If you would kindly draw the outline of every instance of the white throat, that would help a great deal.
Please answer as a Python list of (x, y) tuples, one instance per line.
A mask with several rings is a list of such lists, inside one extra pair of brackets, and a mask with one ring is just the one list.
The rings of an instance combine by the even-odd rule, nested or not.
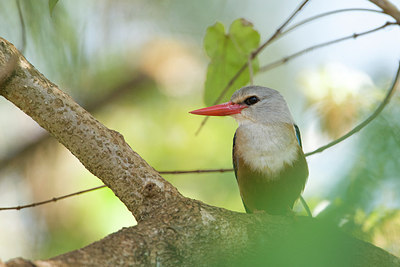
[(243, 120), (239, 122), (239, 127), (236, 132), (235, 152), (237, 156), (240, 156), (246, 165), (255, 172), (268, 173), (270, 178), (271, 179), (278, 178), (279, 171), (282, 171), (285, 165), (292, 165), (298, 156), (299, 147), (297, 143), (293, 126), (285, 123), (265, 124), (261, 124)]

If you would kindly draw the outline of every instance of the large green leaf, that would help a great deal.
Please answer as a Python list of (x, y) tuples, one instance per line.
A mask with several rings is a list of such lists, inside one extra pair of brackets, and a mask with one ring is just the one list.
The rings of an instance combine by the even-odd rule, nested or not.
[[(204, 41), (204, 46), (207, 54), (211, 60), (208, 67), (205, 88), (205, 93), (204, 97), (206, 105), (210, 105), (214, 103), (222, 91), (242, 66), (247, 62), (251, 52), (259, 46), (260, 36), (258, 32), (254, 29), (252, 24), (244, 19), (237, 19), (230, 25), (229, 33), (225, 33), (225, 29), (223, 24), (218, 22), (207, 29), (206, 35)], [(249, 82), (249, 70), (247, 69), (239, 76), (225, 95), (222, 100), (224, 101), (229, 99), (232, 93)], [(259, 65), (257, 60), (253, 60), (253, 74), (258, 70)]]

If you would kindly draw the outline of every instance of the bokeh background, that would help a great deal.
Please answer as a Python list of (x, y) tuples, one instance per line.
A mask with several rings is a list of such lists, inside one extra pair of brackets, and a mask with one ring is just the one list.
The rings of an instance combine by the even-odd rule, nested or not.
[[(121, 133), (134, 150), (159, 171), (224, 168), (230, 168), (232, 139), (236, 125), (232, 118), (211, 118), (198, 136), (194, 135), (202, 119), (187, 112), (204, 106), (203, 91), (208, 60), (202, 45), (207, 27), (220, 20), (228, 28), (231, 22), (242, 17), (252, 22), (261, 35), (261, 41), (266, 40), (298, 5), (299, 1), (292, 0), (274, 1), (207, 0), (201, 1), (169, 0), (106, 0), (96, 1), (60, 0), (51, 14), (46, 0), (20, 1), (0, 1), (0, 36), (14, 43), (34, 66), (108, 127)], [(309, 152), (340, 136), (369, 115), (383, 98), (393, 80), (400, 57), (400, 33), (398, 27), (392, 27), (370, 35), (311, 52), (270, 71), (257, 74), (255, 83), (277, 89), (284, 95), (302, 132), (304, 151)], [(341, 227), (345, 231), (400, 256), (400, 99), (398, 91), (382, 114), (362, 131), (325, 152), (308, 157), (310, 175), (304, 195), (315, 215)], [(135, 220), (108, 188), (86, 194), (38, 207), (23, 210), (0, 211), (0, 258), (4, 261), (17, 256), (34, 259), (50, 257), (87, 245), (123, 227), (135, 225)], [(100, 185), (100, 181), (92, 175), (63, 147), (27, 116), (4, 99), (0, 97), (0, 207), (15, 206), (43, 200)], [(390, 18), (381, 14), (361, 12), (339, 14), (310, 23), (279, 40), (264, 51), (259, 58), (262, 65), (315, 44), (380, 26)], [(184, 195), (214, 205), (237, 211), (243, 211), (234, 175), (229, 173), (165, 175)], [(295, 21), (326, 11), (342, 8), (376, 8), (366, 0), (311, 1)], [(296, 205), (297, 212), (304, 214), (302, 206)]]

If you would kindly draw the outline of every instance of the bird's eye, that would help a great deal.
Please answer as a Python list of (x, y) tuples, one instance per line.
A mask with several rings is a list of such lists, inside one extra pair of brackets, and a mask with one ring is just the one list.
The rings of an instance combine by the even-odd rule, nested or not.
[(244, 103), (250, 106), (251, 105), (255, 104), (255, 103), (259, 102), (259, 98), (256, 96), (252, 96), (248, 97), (248, 98), (244, 100)]

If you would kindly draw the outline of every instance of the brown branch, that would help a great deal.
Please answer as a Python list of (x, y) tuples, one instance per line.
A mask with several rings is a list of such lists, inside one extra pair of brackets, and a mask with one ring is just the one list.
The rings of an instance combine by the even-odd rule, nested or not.
[(319, 153), (341, 142), (348, 138), (362, 129), (366, 126), (378, 116), (389, 102), (396, 89), (399, 87), (400, 68), (400, 64), (399, 64), (395, 78), (392, 85), (389, 89), (384, 99), (383, 100), (376, 109), (370, 116), (355, 127), (350, 131), (341, 137), (311, 152), (306, 153), (305, 156), (309, 156), (314, 154)]
[(54, 202), (67, 198), (78, 195), (97, 190), (102, 188), (106, 188), (106, 186), (105, 185), (101, 185), (96, 187), (84, 190), (79, 191), (58, 197), (54, 197), (51, 199), (50, 199), (43, 201), (22, 205), (11, 207), (0, 207), (0, 211), (7, 210), (20, 210), (22, 209), (34, 207)]
[[(284, 22), (274, 33), (271, 37), (267, 39), (264, 43), (251, 53), (249, 60), (251, 61), (256, 58), (259, 53), (280, 35), (282, 31), (303, 8), (308, 2), (310, 0), (304, 0), (296, 9)], [(231, 79), (214, 102), (214, 104), (215, 104), (219, 103), (233, 84), (248, 66), (248, 62), (246, 62)], [(197, 135), (200, 131), (207, 121), (209, 117), (205, 117), (202, 121), (198, 129), (195, 134)]]
[(13, 45), (4, 39), (0, 39), (0, 69), (4, 68), (11, 57), (17, 57), (17, 63), (14, 73), (0, 89), (0, 94), (13, 103), (36, 121), (40, 125), (48, 131), (80, 160), (83, 165), (113, 191), (139, 221), (158, 212), (163, 207), (182, 197), (174, 187), (164, 179), (136, 153), (126, 143), (122, 135), (105, 127), (84, 109), (77, 104), (66, 94), (60, 90), (33, 67), (19, 52)]
[(394, 18), (399, 25), (400, 23), (400, 11), (396, 8), (397, 7), (390, 2), (391, 1), (383, 0), (368, 0), (373, 3), (382, 9), (384, 13), (385, 13)]
[(382, 11), (373, 9), (359, 8), (346, 8), (344, 9), (339, 9), (318, 14), (303, 20), (286, 29), (280, 36), (281, 37), (287, 34), (297, 28), (311, 22), (322, 18), (340, 13), (351, 12), (371, 12), (375, 13), (386, 14)]
[(383, 29), (389, 26), (398, 25), (397, 23), (391, 22), (386, 22), (386, 23), (378, 27), (362, 32), (358, 33), (354, 33), (350, 35), (325, 42), (303, 49), (288, 56), (284, 57), (281, 59), (275, 61), (264, 66), (259, 69), (259, 72), (264, 72), (282, 65), (293, 59), (303, 55), (314, 50), (321, 48), (341, 42), (352, 39), (355, 39), (362, 36), (370, 34)]

